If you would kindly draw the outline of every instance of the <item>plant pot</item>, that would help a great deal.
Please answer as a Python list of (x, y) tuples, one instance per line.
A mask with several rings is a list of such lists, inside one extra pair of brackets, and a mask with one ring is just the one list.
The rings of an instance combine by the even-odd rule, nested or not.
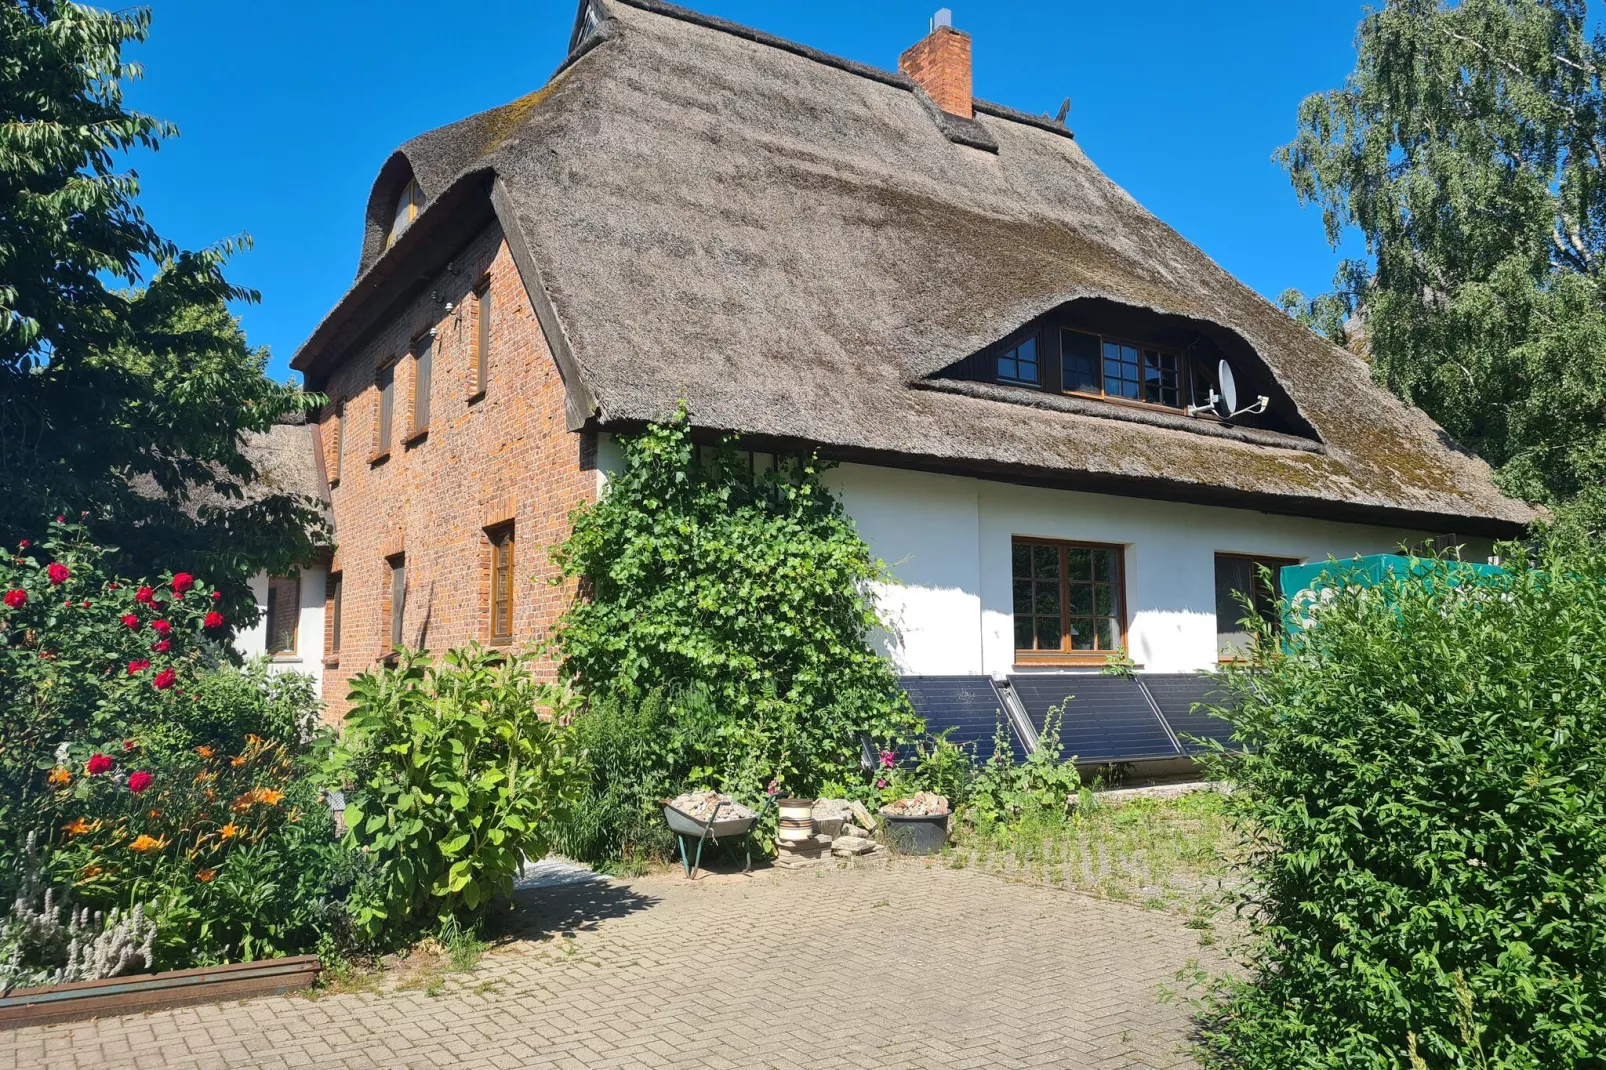
[(946, 844), (950, 813), (922, 816), (902, 816), (888, 813), (883, 809), (879, 814), (887, 843), (898, 853), (908, 855), (930, 855), (939, 853)]

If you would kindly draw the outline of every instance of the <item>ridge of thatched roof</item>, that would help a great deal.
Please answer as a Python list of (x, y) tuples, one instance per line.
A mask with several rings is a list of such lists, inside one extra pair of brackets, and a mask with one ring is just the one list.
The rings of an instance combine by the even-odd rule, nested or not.
[[(444, 259), (453, 227), (495, 210), (563, 371), (575, 427), (620, 428), (666, 417), (683, 401), (696, 425), (780, 443), (812, 444), (838, 456), (1113, 491), (1495, 534), (1513, 533), (1535, 514), (1494, 487), (1488, 465), (1450, 441), (1432, 421), (1373, 383), (1364, 362), (1308, 331), (1226, 272), (1103, 175), (1066, 130), (1049, 120), (978, 102), (975, 120), (997, 152), (958, 143), (937, 126), (908, 79), (650, 0), (595, 0), (608, 18), (540, 92), (411, 140), (396, 153), (374, 187), (399, 189), (409, 167), (431, 199), (419, 221), (387, 252), (371, 232), (357, 283), (298, 353), (294, 365), (315, 380), (431, 255)], [(1199, 423), (1087, 410), (1087, 403), (1022, 405), (1005, 391), (931, 386), (933, 376), (1041, 314), (1086, 297), (1216, 324), (1242, 339), (1270, 371), (1321, 445), (1201, 432)]]

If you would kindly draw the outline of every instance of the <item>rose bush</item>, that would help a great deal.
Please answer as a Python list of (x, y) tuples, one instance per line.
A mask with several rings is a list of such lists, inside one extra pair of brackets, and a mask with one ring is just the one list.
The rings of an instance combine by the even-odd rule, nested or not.
[(127, 580), (110, 572), (115, 549), (92, 545), (79, 525), (59, 517), (39, 545), (23, 540), (13, 552), (0, 552), (0, 875), (0, 891), (9, 903), (22, 878), (22, 847), (31, 838), (37, 842), (46, 881), (75, 904), (100, 910), (141, 908), (157, 925), (154, 966), (170, 968), (310, 950), (340, 928), (336, 896), (354, 873), (355, 857), (339, 847), (312, 766), (317, 697), (307, 677), (270, 676), (260, 664), (237, 669), (230, 662), (227, 625), (211, 587), (189, 571), (152, 581)]

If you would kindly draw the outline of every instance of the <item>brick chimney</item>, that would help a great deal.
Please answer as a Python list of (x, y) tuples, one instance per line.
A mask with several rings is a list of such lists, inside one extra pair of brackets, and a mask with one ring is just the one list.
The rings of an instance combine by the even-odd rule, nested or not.
[(972, 90), (971, 43), (970, 36), (953, 28), (951, 11), (945, 8), (938, 11), (932, 20), (930, 34), (901, 54), (898, 69), (924, 90), (943, 111), (967, 119), (974, 119)]

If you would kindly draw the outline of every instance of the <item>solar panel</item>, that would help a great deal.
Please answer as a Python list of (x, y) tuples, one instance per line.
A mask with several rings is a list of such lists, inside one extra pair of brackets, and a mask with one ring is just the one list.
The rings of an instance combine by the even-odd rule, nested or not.
[(1207, 749), (1194, 739), (1218, 740), (1229, 748), (1236, 746), (1231, 740), (1232, 728), (1231, 723), (1212, 716), (1202, 708), (1195, 708), (1196, 704), (1230, 706), (1234, 704), (1230, 693), (1222, 690), (1220, 677), (1205, 673), (1159, 674), (1144, 673), (1136, 677), (1153, 699), (1156, 706), (1190, 757)]
[(971, 750), (977, 762), (986, 762), (992, 757), (996, 725), (1003, 719), (1015, 760), (1023, 762), (1026, 753), (1021, 741), (1003, 713), (1004, 705), (997, 694), (989, 677), (970, 675), (966, 676), (904, 676), (900, 681), (917, 713), (925, 719), (928, 733), (935, 736), (947, 729), (953, 729), (947, 739)]
[(1049, 707), (1065, 704), (1060, 734), (1065, 758), (1075, 757), (1079, 764), (1137, 761), (1179, 757), (1180, 751), (1134, 678), (1093, 674), (1033, 674), (1008, 677), (1034, 727), (1041, 733)]

